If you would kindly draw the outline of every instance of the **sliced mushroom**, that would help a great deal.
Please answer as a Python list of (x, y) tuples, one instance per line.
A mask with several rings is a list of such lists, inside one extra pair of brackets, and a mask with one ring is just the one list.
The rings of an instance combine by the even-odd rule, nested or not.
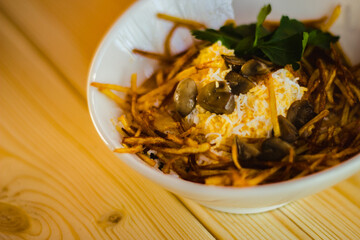
[(252, 168), (256, 167), (252, 164), (257, 161), (256, 156), (259, 155), (260, 151), (254, 146), (243, 141), (237, 136), (235, 136), (232, 148), (232, 158), (234, 163), (236, 167), (240, 169), (243, 168)]
[(297, 128), (288, 120), (283, 116), (279, 114), (278, 119), (280, 130), (281, 135), (280, 138), (285, 141), (291, 143), (295, 142), (298, 139), (299, 135)]
[(244, 59), (236, 57), (237, 56), (232, 56), (222, 55), (222, 57), (224, 60), (227, 66), (233, 68), (231, 69), (237, 72), (240, 72), (241, 68), (241, 67), (246, 61)]
[(260, 61), (253, 59), (251, 59), (242, 65), (241, 70), (242, 74), (246, 76), (250, 76), (266, 74), (266, 73), (270, 72), (270, 70), (268, 66), (264, 63)]
[(266, 169), (272, 167), (277, 162), (266, 161), (268, 160), (264, 160), (257, 158), (262, 155), (261, 154), (260, 152), (253, 144), (247, 143), (243, 141), (239, 138), (237, 136), (234, 138), (234, 142), (232, 148), (232, 158), (235, 166), (240, 169), (240, 168), (261, 169)]
[(174, 95), (175, 109), (182, 117), (186, 117), (194, 108), (196, 104), (196, 98), (198, 93), (196, 84), (194, 80), (190, 78), (187, 78), (180, 81), (177, 86)]
[(306, 100), (298, 100), (294, 102), (293, 102), (288, 110), (286, 119), (287, 118), (297, 129), (299, 129), (303, 126), (309, 121), (316, 116), (316, 114), (313, 109), (313, 108), (310, 103)]
[(225, 81), (226, 79), (229, 83), (232, 93), (236, 95), (239, 95), (240, 93), (245, 94), (252, 88), (256, 86), (255, 85), (254, 83), (233, 70), (232, 69), (225, 77)]
[(290, 149), (291, 145), (277, 137), (267, 138), (262, 144), (261, 149), (261, 154), (259, 154), (258, 159), (265, 161), (279, 161), (284, 157), (289, 154)]
[(235, 105), (234, 97), (229, 86), (228, 86), (226, 82), (222, 81), (215, 81), (209, 83), (200, 89), (198, 97), (198, 101), (199, 105), (208, 111), (218, 114), (229, 114), (233, 112)]

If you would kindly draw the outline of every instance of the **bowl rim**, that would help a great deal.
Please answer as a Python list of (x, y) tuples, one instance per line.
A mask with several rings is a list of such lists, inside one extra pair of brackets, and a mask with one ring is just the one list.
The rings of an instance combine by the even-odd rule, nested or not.
[[(346, 169), (351, 168), (355, 169), (353, 174), (349, 174), (342, 178), (343, 179), (349, 178), (358, 171), (360, 170), (360, 153), (334, 166), (318, 172), (298, 178), (284, 181), (260, 185), (240, 187), (208, 185), (189, 181), (174, 176), (169, 174), (165, 174), (159, 170), (148, 165), (134, 154), (123, 154), (115, 153), (116, 156), (123, 162), (137, 172), (149, 179), (158, 183), (162, 183), (173, 188), (179, 189), (183, 191), (188, 191), (188, 189), (201, 193), (207, 193), (211, 195), (219, 195), (223, 196), (248, 194), (251, 195), (258, 195), (259, 191), (266, 192), (272, 192), (276, 189), (278, 192), (280, 188), (287, 188), (296, 187), (297, 185), (310, 184), (318, 181), (327, 180), (334, 173), (338, 171), (343, 171)], [(92, 92), (97, 90), (95, 88), (91, 87), (92, 77), (101, 61), (101, 57), (108, 46), (112, 41), (111, 37), (114, 33), (118, 25), (121, 25), (132, 12), (136, 10), (138, 6), (149, 0), (142, 0), (134, 3), (124, 12), (120, 15), (118, 17), (108, 30), (99, 43), (93, 55), (87, 78), (87, 104), (92, 122), (100, 137), (110, 150), (114, 148), (110, 142), (111, 142), (102, 131), (99, 125), (94, 109), (95, 104), (92, 98)], [(340, 181), (336, 181), (333, 185)], [(323, 190), (322, 187), (319, 191)]]

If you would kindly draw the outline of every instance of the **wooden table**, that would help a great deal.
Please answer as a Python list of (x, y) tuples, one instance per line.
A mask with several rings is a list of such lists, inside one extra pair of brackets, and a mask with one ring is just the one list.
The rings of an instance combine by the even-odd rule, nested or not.
[[(261, 214), (249, 215), (233, 215), (207, 209), (193, 202), (178, 198), (145, 179), (119, 161), (100, 139), (93, 126), (88, 113), (85, 93), (88, 69), (94, 52), (102, 37), (114, 21), (133, 2), (122, 0), (0, 0), (0, 239), (215, 239), (360, 239), (360, 173), (320, 193), (292, 203), (277, 210)], [(24, 218), (13, 218), (19, 212)]]

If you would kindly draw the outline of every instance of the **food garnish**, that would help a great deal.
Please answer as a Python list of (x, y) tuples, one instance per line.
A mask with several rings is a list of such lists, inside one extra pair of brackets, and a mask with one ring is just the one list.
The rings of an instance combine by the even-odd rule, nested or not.
[(291, 63), (295, 71), (299, 68), (298, 61), (300, 61), (304, 51), (307, 46), (316, 46), (326, 49), (330, 49), (330, 43), (336, 42), (339, 38), (321, 30), (310, 27), (306, 27), (303, 23), (295, 19), (291, 19), (286, 16), (282, 16), (279, 25), (274, 32), (264, 28), (264, 22), (267, 16), (271, 11), (271, 5), (265, 5), (260, 11), (257, 18), (257, 22), (252, 24), (235, 26), (234, 22), (223, 26), (218, 30), (211, 29), (199, 30), (193, 30), (192, 33), (196, 38), (214, 43), (214, 42), (221, 41), (223, 45), (230, 49), (234, 49), (236, 57), (256, 56), (262, 58), (267, 57), (271, 62), (280, 66), (284, 66)]
[[(330, 16), (302, 22), (285, 16), (278, 22), (265, 20), (271, 11), (271, 5), (266, 5), (260, 10), (256, 23), (238, 26), (231, 20), (218, 30), (206, 28), (204, 24), (158, 13), (158, 18), (175, 23), (164, 41), (164, 53), (156, 53), (135, 49), (134, 53), (158, 60), (161, 66), (154, 74), (138, 87), (136, 74), (132, 75), (130, 88), (112, 84), (96, 83), (91, 84), (117, 103), (124, 110), (117, 120), (113, 120), (116, 128), (123, 137), (122, 142), (124, 148), (114, 149), (118, 153), (135, 153), (145, 162), (166, 174), (172, 174), (189, 181), (213, 185), (244, 187), (294, 179), (335, 166), (360, 152), (360, 65), (352, 66), (342, 51), (338, 41), (339, 37), (327, 32), (341, 12), (338, 5)], [(182, 53), (172, 54), (170, 44), (173, 35), (178, 27), (188, 28), (196, 39), (191, 47)], [(117, 92), (125, 93), (126, 97), (120, 97)]]

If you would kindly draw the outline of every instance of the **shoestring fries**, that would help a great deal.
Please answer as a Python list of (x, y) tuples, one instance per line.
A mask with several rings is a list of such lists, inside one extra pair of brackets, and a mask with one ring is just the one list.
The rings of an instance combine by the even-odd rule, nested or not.
[[(352, 66), (338, 43), (332, 45), (331, 50), (327, 51), (312, 46), (307, 48), (300, 63), (300, 70), (294, 71), (290, 66), (286, 66), (299, 80), (300, 84), (308, 89), (300, 101), (306, 101), (314, 107), (314, 115), (296, 131), (296, 141), (285, 144), (286, 154), (278, 161), (271, 161), (265, 157), (261, 159), (266, 138), (246, 138), (233, 135), (220, 145), (213, 144), (198, 127), (185, 121), (174, 109), (173, 95), (179, 81), (193, 74), (197, 74), (203, 69), (189, 64), (207, 44), (196, 42), (186, 51), (173, 55), (170, 42), (176, 30), (181, 27), (192, 29), (207, 28), (204, 24), (160, 13), (156, 16), (174, 24), (165, 39), (163, 53), (155, 53), (134, 49), (133, 52), (159, 61), (159, 67), (150, 78), (146, 79), (142, 85), (138, 86), (136, 74), (131, 77), (131, 87), (124, 87), (113, 84), (95, 83), (90, 84), (119, 105), (123, 111), (114, 124), (121, 135), (123, 147), (113, 150), (117, 153), (128, 153), (137, 154), (144, 162), (166, 174), (175, 174), (188, 181), (212, 185), (243, 187), (282, 181), (302, 177), (332, 167), (345, 161), (360, 152), (360, 65)], [(338, 5), (329, 17), (303, 21), (305, 25), (324, 30), (328, 30), (338, 17), (342, 9)], [(266, 82), (270, 93), (269, 104), (275, 137), (281, 135), (273, 87), (271, 82)], [(279, 22), (266, 21), (263, 25), (269, 29), (277, 29)], [(257, 154), (258, 158), (253, 158), (251, 154)]]

